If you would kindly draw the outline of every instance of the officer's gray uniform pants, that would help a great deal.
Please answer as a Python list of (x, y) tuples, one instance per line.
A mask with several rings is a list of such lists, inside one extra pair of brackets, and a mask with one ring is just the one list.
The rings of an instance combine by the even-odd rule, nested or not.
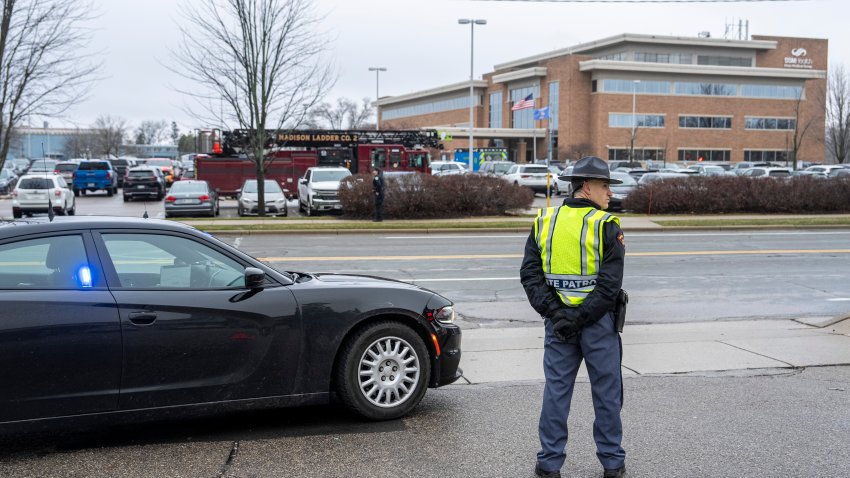
[(604, 468), (615, 469), (624, 466), (625, 452), (621, 446), (622, 434), (622, 424), (620, 414), (622, 406), (621, 344), (619, 334), (615, 331), (612, 314), (608, 313), (595, 323), (582, 329), (578, 344), (564, 343), (555, 338), (550, 320), (545, 321), (544, 373), (546, 381), (539, 425), (540, 451), (537, 456), (539, 468), (548, 471), (560, 470), (566, 459), (566, 448), (568, 437), (568, 427), (567, 423), (576, 375), (583, 358), (590, 378), (595, 418), (593, 432), (597, 448), (597, 456)]

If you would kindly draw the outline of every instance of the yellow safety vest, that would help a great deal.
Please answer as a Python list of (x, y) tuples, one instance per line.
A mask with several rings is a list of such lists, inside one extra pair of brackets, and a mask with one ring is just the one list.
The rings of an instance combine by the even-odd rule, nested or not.
[(593, 207), (576, 207), (562, 206), (548, 208), (539, 210), (534, 225), (534, 233), (540, 254), (547, 283), (556, 290), (561, 301), (568, 306), (579, 306), (595, 287), (603, 255), (603, 227), (605, 223), (613, 221), (619, 225), (619, 218)]

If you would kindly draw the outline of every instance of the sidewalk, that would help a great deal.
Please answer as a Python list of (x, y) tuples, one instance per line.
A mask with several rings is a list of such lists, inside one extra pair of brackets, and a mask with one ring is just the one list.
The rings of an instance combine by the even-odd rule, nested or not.
[[(734, 372), (763, 369), (778, 369), (850, 364), (850, 317), (811, 325), (792, 320), (770, 320), (636, 325), (627, 325), (622, 334), (623, 348), (623, 375), (628, 378), (643, 375)], [(544, 380), (542, 368), (543, 352), (543, 328), (540, 324), (534, 327), (489, 329), (484, 328), (463, 330), (461, 367), (466, 380), (457, 384)], [(579, 372), (579, 379), (587, 381), (587, 373), (583, 365)]]

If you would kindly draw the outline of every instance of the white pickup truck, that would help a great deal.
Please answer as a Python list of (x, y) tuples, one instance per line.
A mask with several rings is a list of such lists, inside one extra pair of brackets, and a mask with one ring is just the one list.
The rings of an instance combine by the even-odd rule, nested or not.
[(342, 211), (338, 193), (341, 180), (352, 174), (348, 169), (341, 167), (312, 167), (307, 169), (303, 177), (298, 180), (299, 210), (309, 216), (322, 211)]

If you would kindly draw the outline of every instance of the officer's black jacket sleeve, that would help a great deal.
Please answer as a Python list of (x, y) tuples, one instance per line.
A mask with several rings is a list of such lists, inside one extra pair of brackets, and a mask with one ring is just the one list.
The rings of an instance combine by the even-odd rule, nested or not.
[(520, 270), (520, 279), (529, 301), (533, 308), (543, 317), (551, 317), (553, 311), (563, 306), (555, 291), (546, 282), (542, 262), (538, 246), (535, 239), (533, 229), (526, 243), (523, 261)]
[[(583, 321), (590, 323), (600, 319), (607, 312), (613, 310), (618, 293), (622, 285), (625, 249), (620, 237), (622, 231), (616, 223), (608, 222), (603, 229), (604, 241), (602, 262), (594, 290), (585, 300), (579, 309)], [(543, 317), (551, 317), (554, 311), (564, 306), (553, 289), (546, 282), (539, 250), (532, 230), (526, 243), (523, 260), (520, 270), (520, 279), (529, 301), (533, 308)]]

